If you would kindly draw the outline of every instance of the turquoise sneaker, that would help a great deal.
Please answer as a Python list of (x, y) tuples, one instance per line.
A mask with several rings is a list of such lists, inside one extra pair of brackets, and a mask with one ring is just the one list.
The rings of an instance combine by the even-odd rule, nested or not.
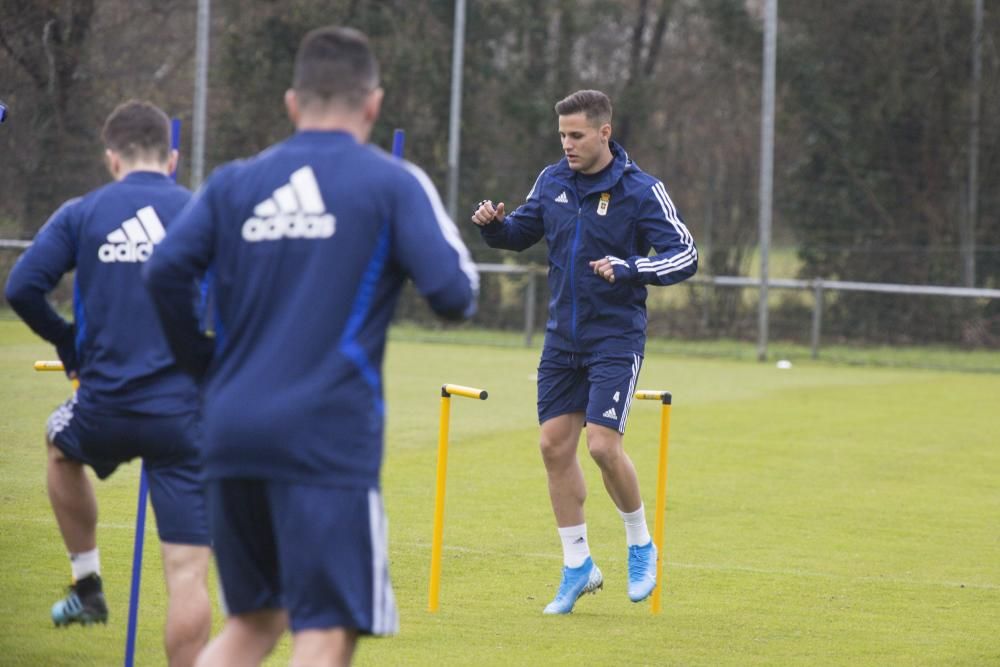
[(600, 570), (588, 556), (582, 565), (576, 568), (563, 567), (561, 584), (555, 597), (545, 608), (543, 614), (567, 614), (571, 612), (577, 599), (586, 593), (594, 593), (603, 586), (603, 578)]
[(633, 602), (639, 602), (647, 598), (652, 593), (656, 586), (656, 574), (657, 552), (656, 546), (651, 541), (645, 545), (633, 545), (628, 548), (628, 571), (629, 575), (628, 590), (629, 599)]
[(99, 575), (91, 574), (70, 586), (68, 595), (54, 604), (51, 610), (51, 616), (54, 623), (57, 627), (66, 626), (72, 623), (78, 623), (85, 625), (98, 622), (107, 623), (108, 611)]

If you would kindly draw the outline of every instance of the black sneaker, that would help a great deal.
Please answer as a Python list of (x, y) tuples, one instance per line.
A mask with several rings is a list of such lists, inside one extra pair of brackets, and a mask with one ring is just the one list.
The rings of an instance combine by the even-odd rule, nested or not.
[(107, 623), (108, 611), (104, 595), (100, 576), (95, 573), (81, 579), (69, 587), (67, 596), (54, 604), (51, 611), (52, 620), (57, 627), (65, 626), (75, 622), (84, 625), (88, 625), (96, 622)]

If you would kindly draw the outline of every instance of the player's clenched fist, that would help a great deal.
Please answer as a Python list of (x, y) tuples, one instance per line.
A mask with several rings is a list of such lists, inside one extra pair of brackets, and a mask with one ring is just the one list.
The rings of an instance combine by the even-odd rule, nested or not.
[(492, 200), (483, 200), (478, 203), (475, 211), (471, 219), (474, 223), (480, 226), (484, 226), (494, 221), (502, 221), (505, 215), (503, 202), (498, 203), (494, 208)]

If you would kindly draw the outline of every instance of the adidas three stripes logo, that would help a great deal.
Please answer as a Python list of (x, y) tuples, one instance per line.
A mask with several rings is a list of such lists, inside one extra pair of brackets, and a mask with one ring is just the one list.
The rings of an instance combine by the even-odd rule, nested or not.
[(165, 236), (165, 228), (151, 205), (136, 211), (135, 217), (128, 219), (117, 229), (107, 235), (106, 242), (98, 248), (98, 259), (104, 263), (127, 262), (144, 262), (151, 256), (154, 245), (160, 242)]

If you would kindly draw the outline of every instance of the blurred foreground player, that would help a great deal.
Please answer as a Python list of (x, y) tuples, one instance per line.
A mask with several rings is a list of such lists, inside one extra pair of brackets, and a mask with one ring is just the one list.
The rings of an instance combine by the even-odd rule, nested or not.
[[(148, 264), (145, 276), (179, 362), (204, 382), (204, 451), (212, 536), (229, 614), (224, 628), (199, 657), (199, 666), (258, 665), (289, 626), (293, 632), (293, 665), (349, 664), (359, 634), (385, 635), (397, 632), (398, 620), (388, 570), (386, 525), (380, 492), (384, 412), (381, 369), (387, 329), (404, 280), (408, 275), (439, 316), (456, 319), (473, 314), (479, 276), (432, 184), (421, 170), (366, 144), (382, 102), (377, 65), (364, 34), (345, 28), (321, 28), (306, 35), (296, 57), (293, 86), (284, 99), (297, 133), (251, 159), (218, 168)], [(190, 284), (209, 268), (214, 275), (215, 341), (200, 335)]]
[[(52, 414), (47, 424), (49, 497), (70, 558), (74, 582), (67, 597), (53, 605), (52, 618), (56, 624), (107, 622), (108, 612), (102, 590), (96, 534), (97, 508), (95, 493), (83, 466), (90, 465), (101, 480), (110, 476), (119, 464), (140, 456), (145, 462), (160, 539), (169, 601), (165, 633), (166, 652), (171, 665), (190, 665), (209, 638), (211, 610), (206, 585), (209, 554), (208, 522), (197, 463), (198, 393), (194, 381), (177, 367), (157, 321), (155, 311), (141, 280), (141, 270), (179, 211), (190, 201), (190, 192), (169, 179), (178, 156), (170, 150), (169, 119), (159, 108), (145, 102), (129, 101), (115, 109), (104, 125), (105, 159), (114, 182), (63, 205), (46, 224), (12, 270), (5, 291), (10, 305), (39, 336), (54, 344), (68, 376), (81, 382), (78, 391)], [(74, 322), (66, 322), (45, 299), (64, 274), (75, 269)]]

